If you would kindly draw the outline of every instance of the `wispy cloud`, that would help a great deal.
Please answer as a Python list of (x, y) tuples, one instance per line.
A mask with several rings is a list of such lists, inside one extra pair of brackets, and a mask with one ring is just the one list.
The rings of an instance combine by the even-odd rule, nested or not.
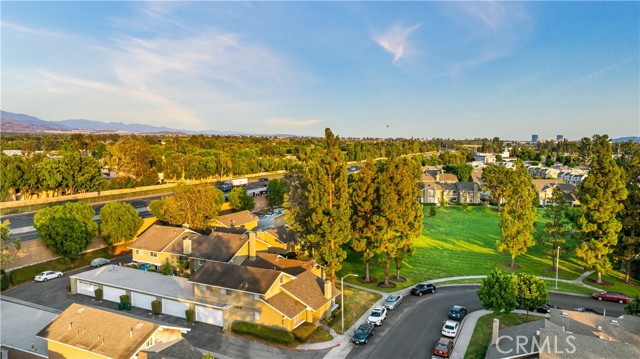
[(609, 65), (591, 72), (574, 80), (569, 83), (572, 85), (588, 82), (593, 80), (618, 67), (630, 61), (629, 60), (625, 60), (620, 62)]
[(262, 122), (269, 125), (278, 127), (291, 128), (302, 128), (306, 127), (320, 123), (320, 120), (314, 119), (298, 119), (276, 118), (263, 119)]
[(499, 1), (474, 1), (466, 2), (456, 2), (461, 12), (465, 14), (467, 18), (474, 19), (486, 28), (490, 29), (494, 31), (499, 31), (506, 27), (508, 27), (515, 22), (523, 21), (528, 18), (522, 7), (512, 3), (511, 4)]
[(417, 23), (416, 25), (410, 26), (393, 25), (380, 34), (376, 34), (373, 36), (373, 40), (384, 49), (394, 55), (393, 62), (395, 64), (402, 58), (407, 55), (408, 49), (408, 37), (422, 25)]

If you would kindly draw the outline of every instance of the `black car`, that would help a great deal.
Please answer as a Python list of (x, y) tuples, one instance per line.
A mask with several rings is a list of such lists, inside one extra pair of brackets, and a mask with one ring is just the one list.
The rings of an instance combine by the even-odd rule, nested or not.
[(583, 312), (595, 314), (599, 315), (603, 315), (603, 312), (590, 308), (586, 307), (581, 307), (579, 308), (575, 308), (574, 311), (579, 312)]
[(453, 306), (450, 311), (448, 315), (450, 319), (457, 320), (462, 320), (467, 314), (467, 310), (465, 307), (461, 306)]
[(550, 304), (547, 303), (540, 306), (530, 310), (535, 312), (547, 314), (550, 313), (551, 309), (557, 309), (558, 307), (554, 305)]
[(436, 288), (435, 284), (427, 283), (422, 283), (417, 285), (411, 289), (411, 294), (421, 296), (425, 293), (434, 293), (436, 292)]
[(361, 325), (356, 329), (351, 341), (355, 344), (367, 344), (369, 339), (374, 333), (374, 324), (366, 323)]

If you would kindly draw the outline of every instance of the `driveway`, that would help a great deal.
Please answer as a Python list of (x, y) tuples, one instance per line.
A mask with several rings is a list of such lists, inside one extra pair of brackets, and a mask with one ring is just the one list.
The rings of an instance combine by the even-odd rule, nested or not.
[[(352, 344), (353, 348), (346, 358), (403, 358), (430, 357), (435, 344), (440, 337), (442, 327), (447, 318), (449, 309), (454, 305), (463, 305), (470, 311), (482, 309), (476, 293), (478, 286), (439, 287), (436, 294), (426, 294), (421, 297), (406, 296), (402, 305), (390, 313), (382, 326), (376, 328), (374, 335), (367, 345), (361, 346), (356, 346)], [(619, 316), (623, 314), (624, 305), (610, 302), (599, 302), (589, 298), (549, 293), (551, 303), (565, 309), (572, 309), (576, 307), (588, 307), (600, 310), (606, 309), (607, 316)]]

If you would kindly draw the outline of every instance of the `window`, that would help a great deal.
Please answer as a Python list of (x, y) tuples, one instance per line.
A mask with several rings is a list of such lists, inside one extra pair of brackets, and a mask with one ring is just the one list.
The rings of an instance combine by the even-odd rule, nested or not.
[(214, 292), (214, 287), (208, 286), (206, 286), (206, 290), (210, 292)]
[(231, 295), (231, 290), (224, 288), (223, 289), (222, 287), (221, 292), (226, 295)]
[(154, 336), (150, 337), (148, 341), (147, 341), (145, 345), (146, 347), (147, 348), (148, 348), (154, 345), (154, 339), (153, 337)]
[(430, 195), (434, 195), (434, 190), (430, 189), (429, 191), (428, 189), (428, 194)]
[(203, 284), (200, 284), (199, 287), (200, 291), (203, 292), (209, 289), (210, 287), (207, 286)]
[(157, 258), (158, 254), (157, 256), (157, 252), (150, 252), (150, 256), (154, 258)]
[(205, 261), (204, 259), (198, 259), (198, 264), (200, 265), (204, 265)]
[(254, 320), (259, 320), (260, 318), (260, 313), (258, 311), (254, 311)]
[(256, 301), (260, 300), (260, 295), (258, 294), (254, 294), (254, 298)]
[(142, 252), (138, 249), (136, 249), (135, 252), (136, 255), (140, 255), (141, 253)]

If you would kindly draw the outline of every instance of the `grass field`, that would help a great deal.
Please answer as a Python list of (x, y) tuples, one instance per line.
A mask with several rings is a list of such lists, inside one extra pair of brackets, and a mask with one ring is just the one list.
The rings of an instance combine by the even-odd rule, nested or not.
[[(470, 207), (466, 212), (459, 206), (437, 207), (437, 214), (434, 218), (428, 216), (429, 207), (424, 207), (425, 213), (423, 234), (414, 241), (416, 249), (414, 257), (406, 257), (402, 265), (401, 276), (408, 280), (403, 283), (397, 283), (397, 287), (391, 291), (410, 286), (417, 282), (439, 278), (467, 275), (484, 275), (496, 267), (509, 271), (513, 271), (505, 266), (510, 263), (510, 255), (506, 253), (497, 253), (496, 242), (501, 236), (498, 213), (491, 207), (478, 206)], [(555, 272), (550, 270), (551, 258), (540, 245), (534, 245), (526, 254), (516, 257), (515, 263), (525, 272), (540, 276), (554, 276)], [(559, 277), (563, 279), (575, 279), (584, 272), (581, 261), (572, 253), (561, 253)], [(356, 273), (362, 276), (364, 269), (360, 253), (351, 252), (344, 263), (340, 275)], [(378, 256), (372, 261), (371, 274), (380, 282), (384, 277), (384, 268)], [(542, 210), (539, 209), (537, 227), (539, 232), (543, 225)], [(395, 275), (394, 265), (390, 265), (390, 275)], [(372, 288), (377, 288), (377, 283), (365, 285)], [(350, 277), (348, 281), (357, 283), (357, 279)]]
[(624, 283), (625, 274), (615, 270), (612, 270), (611, 272), (603, 276), (603, 281), (611, 283), (613, 285), (600, 285), (588, 280), (590, 279), (594, 281), (597, 279), (597, 274), (593, 273), (583, 282), (589, 285), (600, 288), (606, 291), (619, 292), (623, 293), (630, 297), (640, 296), (640, 282), (636, 280), (632, 279), (630, 284)]
[(319, 326), (316, 329), (307, 342), (308, 343), (316, 343), (325, 342), (329, 341), (333, 339), (333, 336), (325, 329)]
[[(526, 315), (520, 314), (510, 313), (508, 314), (499, 314), (501, 315), (488, 314), (481, 317), (478, 320), (464, 358), (467, 359), (481, 359), (485, 358), (486, 352), (490, 341), (492, 330), (492, 325), (494, 318), (499, 318), (500, 322), (500, 329), (511, 327), (524, 323), (526, 319)], [(534, 321), (540, 319), (540, 318), (530, 316), (528, 321)]]
[[(379, 294), (361, 290), (345, 286), (344, 291), (345, 310), (344, 315), (344, 325), (345, 331), (359, 318), (375, 304), (381, 297)], [(341, 312), (342, 307), (335, 312), (335, 317), (328, 323), (337, 333), (342, 334), (341, 323)], [(341, 297), (339, 296), (336, 301), (340, 304)]]
[[(558, 289), (555, 289), (555, 281), (551, 280), (545, 280), (546, 287), (548, 291), (554, 291), (561, 292), (579, 294), (590, 295), (595, 291), (590, 289), (582, 287), (581, 285), (569, 283), (562, 282), (558, 281)], [(438, 285), (453, 284), (480, 284), (482, 279), (461, 279), (459, 280), (454, 280), (436, 283)]]

